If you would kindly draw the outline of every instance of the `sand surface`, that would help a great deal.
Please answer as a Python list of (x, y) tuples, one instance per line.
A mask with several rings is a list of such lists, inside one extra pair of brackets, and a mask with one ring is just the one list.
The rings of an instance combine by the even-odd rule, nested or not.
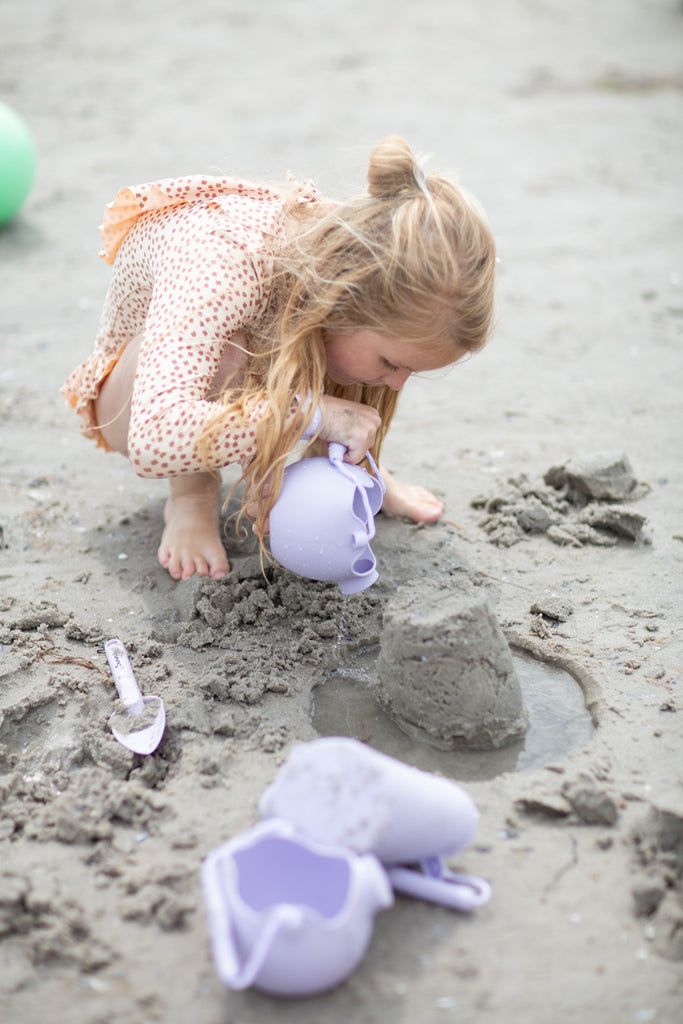
[[(20, 217), (0, 231), (0, 1015), (7, 1024), (58, 1021), (70, 1024), (320, 1024), (473, 1022), (617, 1024), (679, 1021), (683, 996), (682, 513), (683, 134), (683, 10), (676, 0), (456, 0), (238, 3), (234, 0), (92, 4), (33, 0), (26, 12), (7, 2), (0, 7), (0, 97), (21, 112), (35, 134), (39, 156), (37, 181)], [(291, 1003), (223, 989), (212, 970), (197, 871), (207, 851), (254, 823), (258, 798), (293, 743), (313, 739), (310, 699), (333, 665), (342, 601), (334, 586), (305, 584), (283, 571), (261, 578), (248, 546), (229, 540), (235, 571), (227, 581), (174, 584), (155, 562), (166, 486), (137, 479), (124, 460), (94, 450), (57, 392), (61, 381), (89, 351), (110, 271), (97, 257), (102, 206), (124, 185), (202, 170), (280, 181), (288, 170), (337, 196), (362, 190), (368, 149), (388, 133), (399, 133), (458, 176), (487, 206), (499, 244), (499, 327), (488, 350), (444, 377), (409, 381), (386, 450), (387, 467), (444, 495), (445, 519), (433, 529), (378, 517), (379, 583), (349, 602), (343, 632), (348, 650), (377, 642), (383, 605), (401, 583), (429, 576), (483, 588), (509, 640), (574, 671), (599, 726), (590, 745), (535, 769), (466, 783), (482, 814), (477, 838), (452, 866), (486, 877), (494, 887), (490, 905), (468, 917), (402, 898), (378, 918), (369, 954), (346, 984), (319, 999)], [(142, 691), (164, 696), (169, 724), (159, 752), (146, 760), (125, 751), (108, 732), (115, 697), (102, 647), (114, 635), (127, 645)], [(602, 501), (577, 508), (542, 480), (549, 469), (602, 451), (627, 455), (639, 487), (606, 524)], [(628, 521), (635, 539), (613, 532)]]

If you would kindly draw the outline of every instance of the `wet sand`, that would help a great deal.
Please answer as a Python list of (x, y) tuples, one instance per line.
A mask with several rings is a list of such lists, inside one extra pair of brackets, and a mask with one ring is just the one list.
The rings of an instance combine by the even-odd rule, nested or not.
[[(681, 389), (683, 292), (681, 115), (683, 14), (675, 0), (464, 4), (328, 3), (121, 3), (102, 8), (35, 0), (29, 21), (8, 5), (0, 12), (1, 98), (20, 112), (35, 134), (40, 162), (35, 186), (19, 218), (0, 230), (0, 527), (0, 1015), (5, 1021), (131, 1024), (226, 1024), (486, 1021), (674, 1024), (683, 1000), (683, 771), (681, 756), (683, 498)], [(226, 581), (174, 583), (155, 562), (166, 487), (136, 478), (123, 459), (94, 450), (58, 393), (59, 384), (90, 349), (110, 271), (97, 257), (102, 206), (124, 185), (198, 171), (280, 181), (288, 170), (337, 197), (362, 190), (367, 152), (387, 133), (402, 133), (419, 152), (433, 152), (487, 207), (500, 248), (498, 330), (487, 351), (442, 377), (410, 380), (385, 449), (387, 468), (443, 494), (447, 513), (435, 528), (377, 517), (378, 584), (348, 602), (343, 643), (351, 649), (379, 643), (383, 608), (401, 584), (422, 579), (481, 589), (510, 643), (575, 674), (598, 725), (591, 743), (540, 768), (466, 782), (481, 811), (480, 832), (452, 866), (491, 881), (491, 904), (467, 917), (402, 898), (378, 919), (368, 955), (346, 984), (315, 1000), (288, 1002), (222, 989), (212, 966), (199, 890), (198, 864), (209, 851), (256, 821), (258, 799), (292, 744), (315, 738), (311, 709), (315, 688), (331, 672), (343, 601), (335, 586), (307, 584), (280, 570), (261, 577), (251, 546), (227, 536), (234, 571)], [(115, 697), (102, 645), (114, 635), (126, 643), (142, 692), (163, 695), (169, 724), (158, 752), (145, 760), (119, 746), (108, 728)], [(550, 469), (605, 452), (625, 454), (640, 486), (623, 501), (576, 506), (544, 479)]]

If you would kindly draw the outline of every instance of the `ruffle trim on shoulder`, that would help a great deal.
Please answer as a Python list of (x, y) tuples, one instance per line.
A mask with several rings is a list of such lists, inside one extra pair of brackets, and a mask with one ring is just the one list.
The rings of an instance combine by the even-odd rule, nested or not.
[(320, 192), (310, 179), (300, 183), (291, 172), (287, 172), (287, 180), (292, 191), (295, 201), (302, 204), (306, 204), (316, 202), (320, 200), (321, 196)]
[[(192, 175), (180, 178), (161, 180), (157, 182), (122, 188), (114, 200), (105, 206), (103, 222), (99, 229), (103, 244), (100, 256), (106, 263), (113, 264), (122, 241), (140, 217), (147, 212), (209, 200), (228, 195), (241, 195), (268, 201), (282, 200), (281, 194), (271, 188), (234, 178)], [(302, 191), (300, 202), (309, 202), (316, 198), (310, 191), (314, 187), (308, 182), (299, 188), (306, 190), (304, 199)]]

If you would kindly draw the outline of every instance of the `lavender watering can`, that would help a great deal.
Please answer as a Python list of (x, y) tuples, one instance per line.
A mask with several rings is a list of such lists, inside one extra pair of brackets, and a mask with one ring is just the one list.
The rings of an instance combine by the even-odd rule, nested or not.
[(319, 844), (297, 834), (292, 824), (275, 818), (249, 830), (212, 851), (201, 865), (201, 881), (214, 961), (221, 980), (232, 990), (253, 986), (276, 996), (308, 996), (324, 991), (343, 981), (357, 967), (369, 944), (376, 912), (393, 904), (393, 891), (379, 860), (371, 853), (361, 856), (342, 848)]
[(379, 577), (370, 543), (375, 535), (374, 515), (380, 510), (386, 487), (370, 453), (366, 453), (375, 474), (374, 478), (364, 468), (342, 461), (346, 450), (342, 444), (330, 443), (328, 456), (305, 459), (286, 467), (280, 494), (270, 513), (270, 551), (281, 565), (303, 577), (316, 580), (337, 582), (343, 595), (357, 593), (372, 585)]

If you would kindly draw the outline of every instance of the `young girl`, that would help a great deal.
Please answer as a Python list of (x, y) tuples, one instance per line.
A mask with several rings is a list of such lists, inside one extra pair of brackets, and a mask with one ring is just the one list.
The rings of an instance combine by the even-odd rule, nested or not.
[[(83, 420), (83, 432), (99, 445), (127, 456), (138, 476), (169, 479), (170, 492), (158, 558), (175, 580), (196, 574), (220, 579), (230, 571), (219, 528), (220, 467), (239, 462), (245, 487), (242, 511), (252, 519), (262, 543), (287, 459), (302, 438), (345, 444), (347, 462), (360, 463), (369, 449), (377, 459), (401, 389), (412, 374), (447, 366), (484, 345), (492, 328), (495, 250), (484, 214), (459, 187), (438, 174), (425, 174), (405, 141), (389, 137), (370, 154), (367, 195), (343, 204), (324, 199), (309, 182), (279, 190), (235, 179), (194, 176), (123, 189), (105, 210), (102, 257), (114, 267), (93, 354), (73, 372), (61, 390)], [(387, 488), (383, 507), (388, 513), (426, 522), (439, 520), (443, 503), (423, 488), (407, 486), (383, 472)]]

